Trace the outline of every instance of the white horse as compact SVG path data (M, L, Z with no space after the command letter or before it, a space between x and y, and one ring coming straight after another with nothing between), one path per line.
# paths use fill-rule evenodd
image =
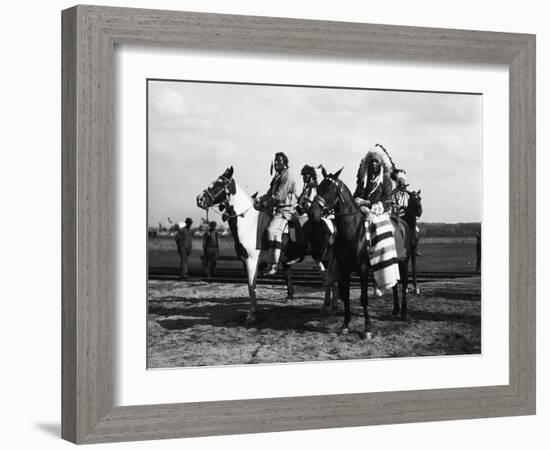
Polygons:
M236 253L244 264L247 275L247 281L250 299L250 308L246 320L247 325L254 322L257 309L256 284L259 263L263 260L262 250L257 249L257 231L260 212L254 208L254 200L242 190L233 178L233 167L230 167L219 177L213 182L212 186L202 191L197 197L197 204L200 208L205 209L217 205L223 210L226 217L234 239ZM284 274L287 281L288 298L292 298L293 290L289 266L283 261Z

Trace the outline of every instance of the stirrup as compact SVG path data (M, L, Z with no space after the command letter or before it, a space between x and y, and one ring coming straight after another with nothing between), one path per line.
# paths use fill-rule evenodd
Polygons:
M271 276L269 275L274 275L277 273L278 269L278 265L277 263L273 263L270 268L266 271L266 275Z

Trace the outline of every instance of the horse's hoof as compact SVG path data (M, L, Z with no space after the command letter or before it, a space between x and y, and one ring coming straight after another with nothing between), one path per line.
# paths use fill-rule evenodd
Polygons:
M371 341L372 339L372 332L368 331L361 331L363 332L359 332L359 336L361 340Z
M343 327L341 330L341 335L348 335L349 333L349 328L347 327Z
M419 288L415 288L414 292L416 295L420 295L420 290Z
M253 316L248 315L245 320L245 326L250 326L254 324L255 322L255 317Z
M402 314L401 315L401 320L405 322L409 323L411 322L411 318L409 314L408 313L404 313Z
M393 309L392 312L392 316L396 316L399 315L400 311L399 309Z

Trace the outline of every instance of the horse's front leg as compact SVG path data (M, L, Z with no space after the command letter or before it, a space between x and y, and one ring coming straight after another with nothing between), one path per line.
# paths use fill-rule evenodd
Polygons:
M254 323L256 318L257 305L256 292L256 282L259 256L259 252L251 255L245 260L245 266L247 274L247 282L250 300L250 308L245 323L249 325Z
M331 311L336 311L337 309L338 298L339 298L338 286L337 282L333 282L331 286L332 295L331 306Z
M284 301L285 303L290 300L293 300L295 291L294 288L292 276L292 270L291 266L285 265L283 267L283 272L287 285L287 296Z
M345 276L342 276L340 282L338 283L340 296L344 304L344 322L341 329L342 334L347 334L349 331L349 324L351 319L350 302L350 274L346 274Z
M331 287L329 286L325 286L324 291L323 313L329 313L331 308Z
M392 316L396 316L400 313L401 309L399 303L399 299L398 286L399 282L398 282L393 286L392 290L393 294L393 300L394 304L392 312Z
M407 303L408 278L408 261L404 261L399 263L400 275L402 285L402 289L401 316L403 320L408 321L409 319Z
M412 250L411 255L412 276L412 282L415 294L418 295L420 294L420 291L417 285L416 262L416 256L417 258L416 251L416 247Z
M329 282L326 268L321 260L314 259L317 266L319 270L322 283L323 288L324 286L324 296L323 313L329 313L331 306L331 285Z
M370 317L368 311L368 267L362 267L360 271L361 295L361 304L363 308L365 323L364 332L360 334L361 338L369 340L372 338L371 325Z

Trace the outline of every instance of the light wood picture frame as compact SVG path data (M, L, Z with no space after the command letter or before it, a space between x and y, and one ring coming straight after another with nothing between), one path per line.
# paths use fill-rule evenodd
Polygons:
M535 414L535 39L534 35L351 23L89 6L76 6L62 12L62 432L63 438L76 443L89 443L280 431ZM114 82L113 57L115 44L125 43L201 49L253 51L274 54L315 55L362 58L377 57L425 61L503 64L509 66L509 235L509 384L495 386L224 401L114 407L113 338L114 289L113 242L113 160L114 156L113 117Z

